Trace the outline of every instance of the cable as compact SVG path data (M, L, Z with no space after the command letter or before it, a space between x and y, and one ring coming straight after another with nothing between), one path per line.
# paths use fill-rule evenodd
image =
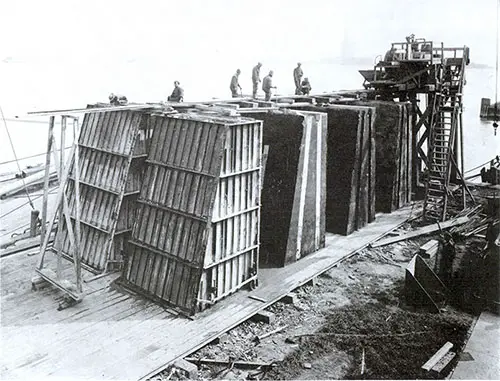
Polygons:
M471 172L484 166L490 163L496 159L496 157L484 163L473 168L466 171L464 171L464 175Z
M18 159L21 160L22 160L36 157L46 155L46 152L42 153L41 153L33 155L20 158ZM14 162L17 160L15 159L13 160L6 161L4 162L0 162L0 165L2 165ZM65 150L67 150L71 148L71 146L67 146L69 147L65 147Z
M496 16L497 20L496 27L496 66L495 87L495 103L494 110L495 120L498 121L498 86L499 64L499 24L500 20L499 18L500 0L498 0L497 3L497 12Z
M0 220L1 219L12 213L30 203L30 201L28 201L20 205L0 216ZM35 201L44 195L42 194L33 198L32 201ZM48 194L53 194L56 192L50 191L49 190Z
M22 173L17 157L10 133L7 125L3 111L3 110L0 105L0 111L1 115L9 140L11 146L16 162L19 172ZM30 206L34 209L35 209L33 203L29 194L26 188L26 184L24 180L24 178L22 178L23 183L25 192L26 192L29 202Z

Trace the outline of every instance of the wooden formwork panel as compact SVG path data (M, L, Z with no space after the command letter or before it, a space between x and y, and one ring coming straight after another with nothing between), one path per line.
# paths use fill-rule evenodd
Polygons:
M123 261L122 254L128 236L124 233L115 235L111 241L109 233L82 223L80 228L81 232L80 240L81 244L82 264L88 269L93 272L98 273L108 265L111 264L117 265ZM60 240L55 242L53 249L54 252L60 251L66 258L72 260L68 231L66 227L66 222L64 222L64 227L59 235ZM74 229L74 220L72 222Z
M297 106L301 110L324 112L328 114L328 123L326 179L326 230L335 233L347 235L364 226L375 219L375 174L376 170L375 153L375 137L374 133L375 109L371 107L344 105L329 105L325 106Z
M283 266L319 249L324 246L325 220L325 197L326 135L327 121L326 114L289 111L258 112L252 111L247 115L263 121L263 144L269 146L262 192L261 231L261 262Z
M226 118L192 115L160 116L151 116L151 124L155 126L151 149L148 156L145 180L137 204L136 221L129 244L123 278L125 284L155 299L161 300L189 313L194 313L197 307L207 301L213 302L233 292L249 280L252 266L258 256L258 229L260 198L261 131L259 123L244 118Z
M412 132L413 120L412 107L410 103L400 103L380 101L356 102L355 103L376 108L377 116L375 123L376 171L376 211L388 213L398 209L407 204L411 201L412 179L412 146L413 136Z
M78 177L80 184L80 218L82 227L81 246L82 263L97 272L103 272L109 264L120 262L121 258L117 258L115 247L123 245L122 235L114 242L115 234L130 231L134 209L129 197L123 204L124 196L128 197L138 194L141 183L141 157L148 141L147 115L134 111L114 111L102 113L92 113L90 108L89 113L85 114L78 140L79 148L79 168ZM72 166L65 192L68 199L71 218L74 220L76 215L76 204L74 186L76 177ZM63 222L56 235L54 247L56 251L60 250L65 254L69 253L67 225ZM138 137L142 140L142 144L136 144ZM133 153L137 150L138 154Z

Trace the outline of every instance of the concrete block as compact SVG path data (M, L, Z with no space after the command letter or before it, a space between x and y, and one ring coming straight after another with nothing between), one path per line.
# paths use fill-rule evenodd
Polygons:
M284 303L287 304L293 304L293 305L297 303L298 302L298 298L296 294L294 293L290 293L286 295L280 300Z
M251 319L254 321L261 322L265 322L263 323L269 324L273 323L275 319L275 314L271 312L263 310L254 315L253 315Z
M194 364L183 359L179 359L174 362L173 366L185 372L187 377L190 379L198 379L198 367Z

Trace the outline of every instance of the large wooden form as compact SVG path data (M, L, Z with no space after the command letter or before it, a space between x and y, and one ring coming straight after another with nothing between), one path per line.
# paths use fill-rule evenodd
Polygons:
M364 226L375 219L375 131L374 127L375 119L375 108L371 107L340 105L329 105L324 107L314 106L298 106L299 109L327 113L328 119L326 180L326 230L330 232L347 235Z
M142 177L142 165L146 154L145 147L147 136L147 115L138 111L110 111L102 113L92 113L91 109L85 114L78 142L80 166L78 176L80 180L80 194L78 198L75 187L76 172L72 166L65 194L69 201L70 218L74 220L78 209L81 223L81 263L90 270L98 273L119 267L123 261L122 251L128 235L132 228L134 201L137 197ZM58 231L53 249L70 259L69 252L70 241L69 226L64 222Z
M405 299L407 304L419 308L424 308L434 312L439 312L446 302L447 290L439 278L418 254L412 258L405 271Z
M326 166L327 117L324 113L288 110L267 112L256 109L243 114L263 121L263 144L270 147L266 162L264 181L262 192L261 243L261 262L280 266L284 266L324 247L325 237Z
M262 123L244 118L229 118L192 114L170 116L152 116L154 125L153 145L148 156L145 182L140 194L137 218L133 230L123 275L124 284L156 300L165 302L191 314L237 290L247 283L256 281L259 246L260 195L261 179Z
M412 185L412 145L413 109L410 103L373 101L369 102L355 102L361 105L376 107L375 132L376 160L376 211L387 213L392 212L402 207L411 201Z

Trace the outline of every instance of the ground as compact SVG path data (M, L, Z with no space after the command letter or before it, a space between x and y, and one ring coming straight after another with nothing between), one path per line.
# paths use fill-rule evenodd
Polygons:
M418 311L406 305L404 295L405 267L421 246L432 238L443 240L438 233L375 248L367 248L342 262L319 277L315 285L307 285L295 290L299 300L295 305L278 302L267 309L277 316L273 324L247 321L221 337L220 342L208 345L189 357L231 361L257 361L274 365L257 369L245 369L228 365L199 365L199 379L414 379L445 378L457 362L459 356L440 374L426 372L420 368L447 340L454 344L453 350L460 353L471 331L472 324L484 306L477 303L474 296L479 286L474 271L481 265L480 257L486 241L482 236L458 240L452 275L447 284L454 291L449 295L446 306L438 313ZM153 378L159 380L183 378L182 372L169 369ZM429 223L417 218L401 226L399 230L404 232ZM441 257L439 253L427 263L439 274ZM255 337L279 328L282 330L258 342ZM493 195L490 190L474 190L475 196Z

